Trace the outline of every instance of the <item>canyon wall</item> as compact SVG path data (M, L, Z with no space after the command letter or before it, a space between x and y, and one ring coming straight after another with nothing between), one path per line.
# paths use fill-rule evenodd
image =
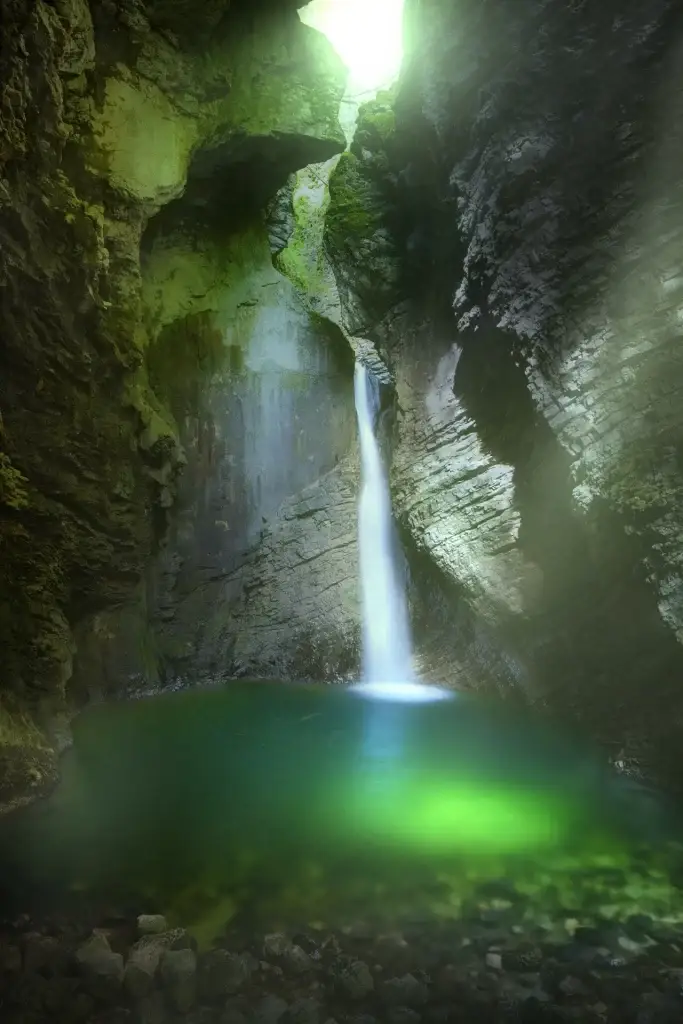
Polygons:
M480 635L496 637L501 684L568 721L579 721L607 744L615 759L681 783L683 577L682 352L681 344L683 196L681 180L683 49L679 8L668 0L653 3L473 0L406 0L407 57L399 89L364 107L351 152L341 158L331 180L325 242L339 286L345 327L373 339L396 381L399 410L394 439L392 483L396 509L417 575L431 569L449 594L451 617L469 624L451 639L452 663L470 662L469 685L487 685L477 668L491 665ZM445 635L433 657L442 666L448 659Z
M270 426L285 398L267 367L267 348L239 355L239 366L250 366L250 379L232 384L239 344L226 336L219 312L228 284L243 278L260 224L263 252L270 259L260 210L294 170L342 151L345 142L337 118L346 72L324 37L300 24L294 3L245 3L214 0L200 8L183 0L2 0L0 152L0 338L0 646L3 652L0 686L0 807L9 807L50 784L69 714L91 689L104 685L93 671L91 647L108 642L112 615L123 615L155 559L166 559L158 589L178 584L179 568L162 553L182 469L188 466L175 535L200 530L212 553L232 541L232 513L219 509L221 495L200 489L201 510L187 514L188 490L223 441L199 441L213 408L217 435L236 428L224 391L241 388L245 416L254 415L257 388L268 391ZM273 372L294 375L293 394L313 359L318 403L328 401L333 374L315 354L306 317L290 313L286 351ZM164 275L188 223L197 223L206 210L223 247L186 262L186 298L164 287ZM315 486L316 473L331 470L349 432L345 427L316 464L297 484ZM249 528L271 512L277 494L254 497ZM247 435L244 424L232 456L258 461L259 454L239 451ZM188 410L193 388L206 396L205 412ZM292 564L311 555L293 542ZM296 442L292 436L279 438L277 452ZM292 510L293 521L310 513L301 504ZM166 355L175 359L177 377L167 371ZM273 271L262 287L274 294ZM88 668L74 676L74 657ZM302 356L295 334L308 338ZM247 253L229 238L248 241ZM228 487L245 483L237 472ZM145 637L136 644L148 655ZM333 485L344 489L343 474Z

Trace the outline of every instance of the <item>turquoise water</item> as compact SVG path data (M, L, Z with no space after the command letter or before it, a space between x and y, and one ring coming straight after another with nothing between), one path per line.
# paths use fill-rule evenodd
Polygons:
M265 899L296 902L304 917L317 914L334 889L338 905L368 887L389 897L393 878L397 889L451 870L465 875L526 870L529 864L565 857L614 856L645 837L646 819L638 804L589 748L570 738L491 705L466 698L422 704L366 699L344 688L246 682L209 690L195 690L90 708L74 722L74 747L64 759L62 784L50 798L2 825L3 875L17 891L65 894L77 889L128 894L163 909L201 915L209 904Z

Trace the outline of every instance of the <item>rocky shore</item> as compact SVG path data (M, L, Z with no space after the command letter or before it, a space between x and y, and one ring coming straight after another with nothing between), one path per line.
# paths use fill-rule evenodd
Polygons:
M269 931L267 923L235 919L209 948L198 948L197 938L181 927L171 927L164 916L110 908L36 920L26 915L0 922L0 1012L4 1024L357 1024L502 1024L506 1022L576 1022L580 1024L678 1024L683 1017L683 931L667 884L643 873L640 902L660 907L659 913L628 913L627 902L637 911L639 885L606 867L602 881L611 883L622 906L569 907L556 891L553 908L547 886L543 901L509 881L482 883L454 917L424 913L390 921L359 918L331 928L321 921Z

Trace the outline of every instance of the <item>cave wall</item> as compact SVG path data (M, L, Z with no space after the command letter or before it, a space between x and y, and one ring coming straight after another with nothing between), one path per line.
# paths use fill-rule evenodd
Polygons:
M94 639L86 624L126 606L167 529L179 476L187 460L168 395L157 391L149 371L160 324L146 307L140 257L143 240L164 209L188 193L196 210L215 198L215 181L222 182L221 208L255 213L298 166L330 158L345 146L337 115L346 73L325 39L299 22L294 3L211 3L202 8L171 0L111 2L107 0L2 0L0 155L0 339L0 646L4 652L0 683L0 808L12 806L51 782L72 704L72 660ZM96 638L107 641L107 628L102 624Z
M392 476L395 507L415 560L433 565L452 588L454 620L466 608L506 654L510 681L526 698L564 718L579 720L614 753L681 784L681 763L677 755L683 714L680 601L683 506L681 499L681 235L683 216L680 169L683 42L678 5L664 0L646 6L623 0L598 5L582 2L407 2L407 57L398 93L365 107L351 153L342 158L331 181L325 244L335 267L346 325L373 338L395 379L399 405Z
M144 255L143 294L149 318L157 323L156 339L148 354L149 377L174 414L185 459L165 540L147 568L143 585L123 608L97 614L83 625L72 685L82 699L158 687L210 683L237 677L338 678L356 664L358 644L355 514L357 467L351 355L341 336L333 338L321 323L312 321L290 282L274 269L264 224L255 223L232 235L193 218L191 225L156 237Z

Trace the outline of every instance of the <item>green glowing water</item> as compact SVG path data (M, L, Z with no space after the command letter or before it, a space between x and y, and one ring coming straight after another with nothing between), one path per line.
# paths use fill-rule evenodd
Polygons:
M414 889L416 876L437 878L443 870L462 879L524 870L564 858L619 857L627 847L626 828L634 812L615 783L581 745L483 704L462 698L430 704L406 704L368 700L339 687L315 687L249 682L218 689L192 691L92 708L74 723L74 749L64 759L63 783L50 799L3 825L4 877L20 888L63 893L78 888L127 893L178 915L226 914L254 899L282 907L290 901L308 918L329 910L332 888L339 903L356 898L366 904L369 891L396 902L398 890Z

